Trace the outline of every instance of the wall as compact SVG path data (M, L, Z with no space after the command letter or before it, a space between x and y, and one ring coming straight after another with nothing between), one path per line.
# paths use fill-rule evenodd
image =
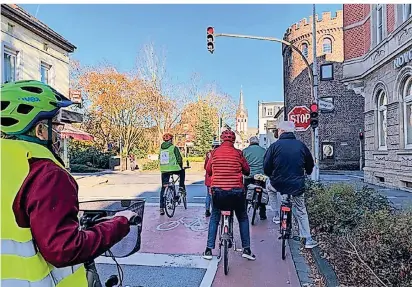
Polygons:
M48 50L44 51L44 44L45 40L14 22L3 16L1 18L1 50L3 58L4 47L17 51L18 51L17 64L17 80L25 80L32 79L41 80L40 67L42 61L52 66L49 74L49 84L66 96L69 96L69 54L56 46L48 42ZM9 34L8 29L8 23L10 23L14 26L12 34ZM2 72L3 70L3 61L2 63Z
M364 119L363 111L364 107L363 97L347 90L341 80L343 76L342 64L344 57L343 34L343 16L342 11L338 11L335 17L331 18L331 13L322 13L322 19L317 21L317 52L319 83L318 90L318 98L332 98L335 109L332 113L321 112L319 116L320 162L320 169L359 169L360 151L359 130L363 127ZM285 46L283 51L284 63L285 112L286 116L294 106L303 105L308 106L312 103L310 82L307 68L300 56L296 52L291 64L289 49ZM300 48L303 43L309 43L308 55L307 59L310 64L313 60L312 51L312 28L311 24L312 18L308 21L305 19L299 22L299 26L293 25L285 35L285 39L295 44ZM333 63L334 80L320 81L320 65ZM312 150L312 132L310 128L304 132L296 132L296 136L306 144ZM334 146L334 159L323 158L322 143ZM332 54L323 54L323 40L326 36L332 39Z
M258 108L259 125L258 130L259 128L259 134L266 134L265 126L268 120L274 120L274 117L279 110L284 106L284 102L260 102ZM264 108L272 108L274 113L270 116L266 116L264 112Z

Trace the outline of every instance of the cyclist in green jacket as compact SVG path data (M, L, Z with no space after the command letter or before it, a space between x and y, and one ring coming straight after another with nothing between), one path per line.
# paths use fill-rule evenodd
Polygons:
M180 177L179 184L179 191L184 195L186 191L184 181L185 183L185 170L183 167L183 159L178 148L172 144L173 135L169 133L165 133L163 136L163 141L164 141L161 145L160 153L159 154L160 164L161 178L162 184L160 198L160 214L162 215L166 214L164 210L165 206L164 194L165 188L168 184L170 179L170 175L175 174Z

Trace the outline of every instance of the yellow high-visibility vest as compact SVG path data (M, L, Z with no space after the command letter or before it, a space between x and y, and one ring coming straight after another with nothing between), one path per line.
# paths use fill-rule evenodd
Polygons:
M35 158L50 159L60 166L61 165L47 148L38 144L17 140L1 139L1 286L6 287L83 287L88 287L84 264L61 268L57 268L47 262L39 252L34 242L30 228L22 228L17 225L12 207L14 200L29 172L29 158Z

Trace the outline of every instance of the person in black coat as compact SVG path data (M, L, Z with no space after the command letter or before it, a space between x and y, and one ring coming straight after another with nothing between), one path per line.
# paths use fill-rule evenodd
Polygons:
M266 152L264 160L264 172L270 178L269 181L271 187L283 196L288 195L292 195L292 202L295 208L294 214L298 222L300 237L305 238L305 248L312 248L317 246L317 242L312 239L311 235L306 207L304 202L305 182L305 173L310 176L314 167L314 160L309 150L305 144L296 138L294 134L295 128L294 122L290 121L284 121L279 123L278 128L279 134L279 138L275 143L271 144ZM277 211L273 220L276 224L280 222L279 215Z

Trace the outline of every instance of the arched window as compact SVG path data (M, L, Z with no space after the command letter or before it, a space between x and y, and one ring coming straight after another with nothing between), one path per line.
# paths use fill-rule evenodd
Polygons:
M412 149L412 76L410 75L409 75L404 84L402 94L403 94L404 110L404 126L405 144L405 148L410 149Z
M325 38L323 41L323 52L324 54L328 54L332 53L332 42L330 38Z
M302 46L302 53L307 59L308 55L308 45L307 43L303 43Z
M378 135L379 149L386 149L387 145L387 97L386 93L382 90L380 90L377 95L377 101L378 119L377 124L378 122Z

